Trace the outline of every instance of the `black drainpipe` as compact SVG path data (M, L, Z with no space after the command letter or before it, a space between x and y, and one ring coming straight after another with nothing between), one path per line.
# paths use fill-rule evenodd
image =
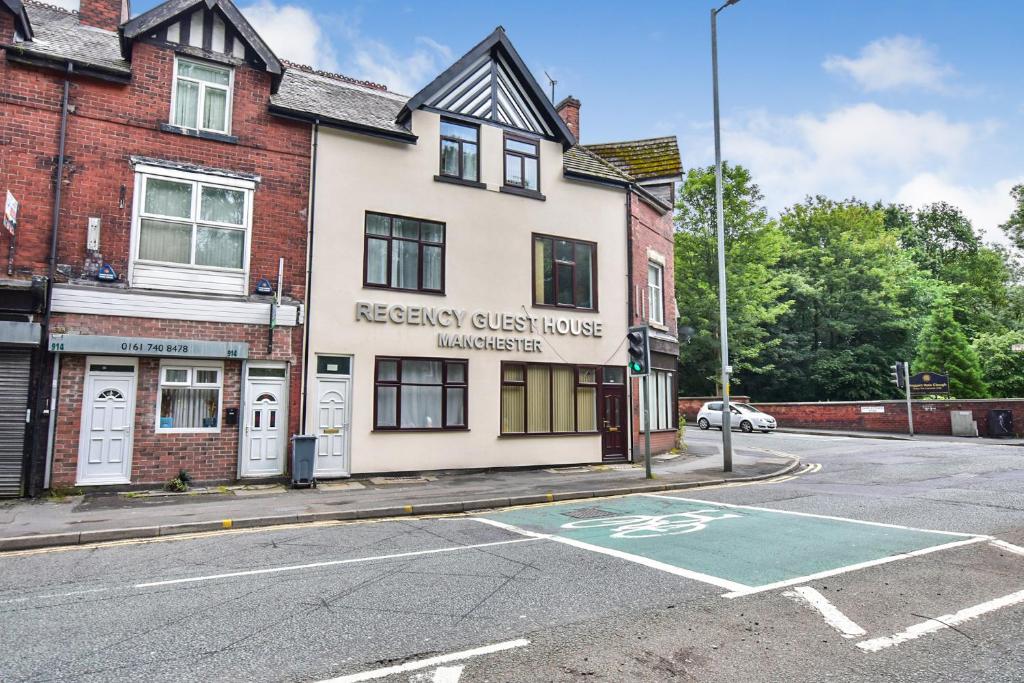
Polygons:
M312 271L315 222L315 206L319 125L319 119L315 119L313 130L313 144L311 166L310 203L310 210L307 253L307 267L303 354L302 403L301 423L299 427L299 433L305 433L308 404L308 386L310 343L310 330L312 291Z
M53 290L57 267L57 252L64 172L64 165L69 105L70 80L74 70L73 64L68 61L64 78L57 163L55 178L54 203L52 215L51 240L48 262L48 273L43 322L38 357L35 393L35 406L32 417L34 428L33 444L27 465L28 479L27 494L33 497L39 494L43 486L42 475L45 470L46 451L52 376L52 355L48 352ZM47 420L40 419L45 415Z

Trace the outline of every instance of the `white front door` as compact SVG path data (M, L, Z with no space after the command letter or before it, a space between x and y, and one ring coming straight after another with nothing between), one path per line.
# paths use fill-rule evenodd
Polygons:
M317 451L317 459L315 473L316 477L346 476L350 474L349 458L350 432L349 412L351 378L319 378L318 383L318 395L316 419Z
M248 366L245 399L243 452L240 475L244 477L267 477L283 475L287 449L287 421L286 367Z
M83 485L125 484L130 481L135 392L135 375L134 366L87 362L87 370L84 388L77 483Z

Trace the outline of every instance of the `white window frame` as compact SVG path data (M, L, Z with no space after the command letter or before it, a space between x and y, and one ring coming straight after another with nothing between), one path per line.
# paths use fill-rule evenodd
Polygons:
M648 278L649 321L659 325L664 325L664 275L665 269L662 264L652 261L648 261ZM653 269L657 274L657 284L651 284L651 274Z
M647 392L655 398L651 403L651 431L672 431L679 427L675 422L676 411L673 405L675 398L673 389L675 372L656 369L651 368ZM640 390L640 414L642 417L647 397ZM663 391L662 396L663 400L659 400L659 390ZM639 428L643 429L642 422Z
M181 359L167 359L160 362L157 389L157 401L155 417L155 433L162 434L215 433L220 433L223 422L224 380L224 362ZM162 389L166 387L192 387L200 389L218 388L217 427L176 428L161 428L160 423L162 408ZM217 374L217 384L204 383L198 384L193 381L196 370L215 370ZM188 381L184 382L165 382L165 373L166 369L182 369L187 370Z
M130 253L130 259L128 279L131 285L136 264L181 271L201 271L227 273L241 276L241 289L232 294L245 295L248 286L251 252L254 192L256 187L256 181L239 178L181 171L174 169L140 164L136 166ZM143 217L182 223L191 223L193 227L190 250L190 264L139 259L141 224ZM197 229L200 224L244 231L242 269L195 265L195 244ZM147 185L149 178L192 183L193 187L191 214L189 219L144 214ZM198 220L202 186L244 191L243 223L241 227L233 225ZM218 289L210 289L214 293L226 293Z
M169 119L172 125L189 130L198 130L231 136L233 107L234 68L222 64L205 62L197 59L191 59L175 56L174 75L172 80L171 101ZM178 85L179 79L197 84L199 89L197 106L196 127L183 126L175 117ZM203 128L202 121L207 88L226 91L225 129ZM209 68L216 68L228 71L229 81L227 86L210 83L185 76L179 76L179 65L183 62L189 63Z

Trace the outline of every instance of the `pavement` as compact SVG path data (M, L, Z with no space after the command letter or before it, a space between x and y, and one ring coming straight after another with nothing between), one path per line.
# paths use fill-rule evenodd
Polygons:
M1024 452L983 443L932 443L777 433L734 436L741 453L757 448L801 455L799 470L758 481L729 481L688 490L599 497L445 515L304 523L0 553L0 679L13 682L204 681L448 683L676 681L989 683L1024 680ZM687 433L690 448L714 451L719 433ZM563 474L585 480L602 472Z
M168 494L160 492L98 493L63 498L0 503L0 551L157 537L178 534L312 522L454 513L573 499L683 489L784 475L798 466L798 458L760 446L736 448L733 472L723 473L718 445L702 440L677 457L661 456L652 459L653 480L646 480L642 465L605 465L465 473L428 473L418 476L390 477L363 477L320 484L316 489L290 489L281 485L214 489L202 493Z

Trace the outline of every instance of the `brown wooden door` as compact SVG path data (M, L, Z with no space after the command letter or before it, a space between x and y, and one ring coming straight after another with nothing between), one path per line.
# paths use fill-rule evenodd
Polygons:
M625 385L602 385L601 390L601 412L602 456L604 461L625 461L627 457L627 411Z

